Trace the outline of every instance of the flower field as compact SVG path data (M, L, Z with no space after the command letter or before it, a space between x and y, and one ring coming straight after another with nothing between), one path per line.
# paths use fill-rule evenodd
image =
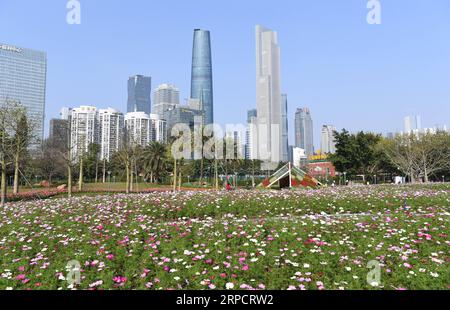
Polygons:
M450 289L450 185L409 186L371 186L294 191L176 192L159 192L143 194L81 197L10 203L0 211L0 289L273 289L389 289ZM73 260L81 263L80 284L68 284L66 265ZM370 261L379 261L380 277L370 285L367 280Z

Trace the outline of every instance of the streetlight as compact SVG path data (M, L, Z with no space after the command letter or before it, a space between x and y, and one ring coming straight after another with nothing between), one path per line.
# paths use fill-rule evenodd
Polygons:
M342 173L344 174L344 185L347 185L347 181L346 178L347 172Z
M444 184L445 182L445 175L442 176L443 182Z

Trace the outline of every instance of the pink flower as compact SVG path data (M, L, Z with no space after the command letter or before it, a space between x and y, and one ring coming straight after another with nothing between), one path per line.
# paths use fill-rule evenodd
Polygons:
M22 272L25 271L25 266L22 266L18 267L18 270Z
M107 259L111 261L112 260L114 259L114 255L112 254L108 254L106 257Z
M411 264L407 263L402 264L406 267L406 268L411 269L413 268Z
M113 278L113 280L115 283L122 284L126 282L127 280L127 278L125 277L119 276L117 276Z
M14 279L19 280L24 280L26 278L25 274L21 274L19 275Z
M242 269L243 271L247 271L249 268L249 266L247 265L243 266Z

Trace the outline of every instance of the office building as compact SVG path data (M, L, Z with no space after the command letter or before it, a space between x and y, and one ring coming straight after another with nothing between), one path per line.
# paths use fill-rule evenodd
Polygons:
M164 112L174 108L180 104L180 93L178 89L174 85L170 84L162 84L156 89L155 89L154 93L152 113L157 115L162 119Z
M0 104L4 104L7 101L18 103L26 109L28 120L32 122L32 126L35 137L42 142L44 136L45 98L46 94L46 79L47 61L46 54L47 53L0 43Z
M205 125L212 124L214 123L213 96L213 79L212 68L211 45L210 32L206 30L195 29L194 34L192 58L191 87L191 98L200 100Z
M257 115L255 124L257 128L257 135L254 135L253 143L252 147L256 158L264 161L263 166L263 170L271 170L276 169L283 156L282 119L282 102L280 79L280 49L278 45L278 40L276 32L259 25L257 25L255 30L256 42L256 97Z
M129 78L128 83L128 95L127 112L143 112L147 114L151 114L151 77L140 75L136 75Z
M290 161L289 160L289 151L288 130L288 105L287 96L286 94L282 94L282 99L281 104L282 110L281 114L282 122L282 146L281 161L286 162Z
M295 146L304 149L308 157L314 155L313 132L313 123L311 115L309 108L301 108L297 110L295 116Z

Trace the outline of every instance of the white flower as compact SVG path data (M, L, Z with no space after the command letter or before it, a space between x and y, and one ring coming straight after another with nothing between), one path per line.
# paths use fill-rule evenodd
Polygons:
M344 268L348 271L351 271L352 270L351 267L346 267Z
M431 272L430 275L435 278L439 277L439 275L440 274L436 273Z
M228 283L226 283L226 289L228 289L229 290L234 288L234 284L230 282Z
M306 263L302 266L305 268L310 268L310 265Z
M7 287L6 290L13 290L13 288L11 287Z

